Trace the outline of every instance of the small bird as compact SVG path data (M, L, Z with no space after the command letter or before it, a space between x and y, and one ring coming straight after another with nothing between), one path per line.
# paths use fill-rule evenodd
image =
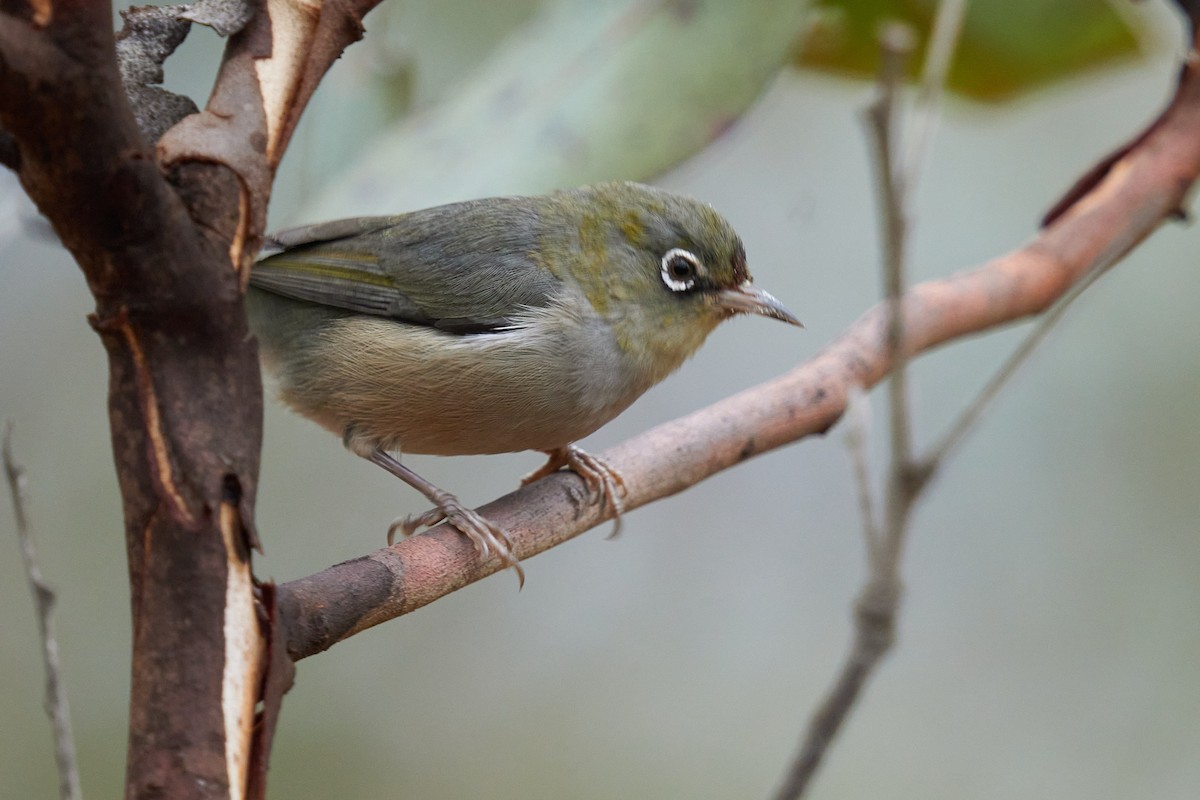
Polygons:
M799 326L800 322L770 294L752 285L743 244L728 222L708 205L663 190L629 182L612 182L539 196L478 199L392 216L354 218L288 229L269 236L250 277L246 308L267 369L278 377L280 398L296 411L341 436L348 450L381 466L423 494L436 508L392 523L388 538L445 520L468 536L483 559L493 553L525 579L504 531L400 463L397 454L486 454L538 450L550 456L545 466L525 478L525 484L566 466L582 476L592 501L604 503L619 520L625 487L619 473L573 444L607 423L691 356L720 322L743 313L757 314Z

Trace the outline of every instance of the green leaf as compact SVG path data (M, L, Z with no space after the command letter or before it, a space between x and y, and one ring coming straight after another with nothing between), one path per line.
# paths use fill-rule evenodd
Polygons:
M1139 39L1147 34L1136 21L1136 10L1130 2L1130 15L1119 14L1113 6L1126 0L983 0L969 4L955 61L948 77L949 89L980 100L1000 101L1058 79L1137 55ZM796 60L797 65L864 77L873 76L878 66L877 30L883 22L894 20L910 23L922 44L930 29L937 3L932 0L823 0L813 9L812 22ZM914 59L914 71L920 59Z

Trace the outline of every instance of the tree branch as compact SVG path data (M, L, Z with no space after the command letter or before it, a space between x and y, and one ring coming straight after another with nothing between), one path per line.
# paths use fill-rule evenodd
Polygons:
M344 47L362 35L361 17L376 0L266 0L267 14L257 2L228 15L231 29L250 12L252 20L231 38L209 108L168 130L154 151L139 131L119 74L109 3L72 0L0 4L0 131L0 153L81 267L97 303L92 321L110 356L109 412L115 459L123 501L134 620L127 798L245 796L253 774L260 793L270 732L254 721L265 684L277 699L287 681L270 671L291 666L271 656L273 608L259 616L259 599L250 565L261 428L261 382L256 349L242 310L242 279L260 241L272 179L301 111L324 72ZM125 61L131 81L154 82L158 65L182 35L170 25L162 38L150 42L142 64ZM202 2L190 10L211 21L212 8Z
M190 98L167 91L160 86L164 79L163 63L184 40L190 31L191 23L180 16L185 6L139 6L119 11L124 23L116 38L116 55L123 86L132 106L139 129L148 143L156 143L164 132L188 115L199 111Z
M866 113L880 202L880 216L883 233L883 266L885 295L889 307L888 340L892 363L887 389L889 398L891 473L893 478L904 473L911 461L912 439L910 419L905 324L902 302L906 283L906 260L911 194L908 187L915 180L916 174L901 175L898 155L900 134L898 97L906 63L913 47L913 31L906 25L894 22L879 35L882 58L878 96ZM880 540L886 549L899 546L904 538L895 534L907 512L904 489L897 480L890 480L885 494L884 513L885 536ZM874 553L872 560L878 564L895 563L897 552Z
M858 701L865 684L894 645L896 621L904 592L900 569L914 505L927 483L927 476L914 470L907 368L905 321L901 306L906 284L908 234L915 186L930 136L944 81L956 44L964 9L964 0L941 0L927 48L923 79L912 121L906 130L898 121L902 107L897 103L898 85L914 34L903 23L893 23L880 34L882 57L878 95L867 114L884 235L883 268L887 302L890 310L888 341L893 363L887 389L890 424L889 459L884 498L883 529L878 531L866 504L863 525L867 549L868 576L856 602L854 638L843 666L808 727L803 743L776 795L777 800L800 798L810 785L831 744ZM860 435L848 435L854 474L866 494L865 446ZM899 141L910 137L910 159L900 164Z
M1200 172L1200 77L1195 60L1188 60L1176 97L1140 144L1125 154L1095 185L1027 245L972 270L915 286L904 295L905 352L916 355L946 342L1042 312L1097 266L1113 263L1177 213ZM828 429L843 413L851 386L872 387L891 369L886 303L871 309L811 361L778 378L634 438L603 455L626 478L628 510L676 493L745 459ZM503 567L497 560L479 564L469 541L445 526L277 588L290 653L295 659L312 655L364 629L413 610ZM574 475L556 474L485 506L480 512L509 532L517 555L524 560L605 521L603 514L592 505L576 512L568 489Z
M237 178L237 221L230 238L228 256L244 281L260 248L273 178L302 113L323 75L347 46L363 36L362 17L381 0L262 0L268 13L257 13L228 43L211 98L203 112L187 117L164 134L158 145L158 159L168 169L219 163Z

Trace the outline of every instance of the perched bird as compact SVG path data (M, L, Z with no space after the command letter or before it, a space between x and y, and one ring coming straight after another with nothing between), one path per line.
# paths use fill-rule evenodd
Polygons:
M470 538L483 558L494 552L524 578L504 531L400 463L395 454L487 454L540 449L550 458L526 483L567 466L582 476L594 501L606 503L619 519L624 486L618 473L572 444L611 420L690 357L721 321L746 312L801 325L774 297L751 284L743 244L727 221L708 205L655 188L628 182L613 182L540 196L479 199L393 216L356 218L295 228L270 235L251 274L246 306L267 369L277 375L282 401L342 437L346 448L386 469L422 493L437 508L392 524L407 534L445 519Z

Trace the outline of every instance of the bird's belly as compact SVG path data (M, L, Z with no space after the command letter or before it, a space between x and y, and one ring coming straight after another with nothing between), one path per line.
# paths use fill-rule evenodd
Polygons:
M623 375L618 351L606 328L588 333L556 326L463 336L377 318L351 316L329 321L318 336L308 338L303 357L277 361L283 400L295 409L347 439L356 450L378 446L387 450L444 455L477 454L556 449L589 434L620 413L640 394Z

